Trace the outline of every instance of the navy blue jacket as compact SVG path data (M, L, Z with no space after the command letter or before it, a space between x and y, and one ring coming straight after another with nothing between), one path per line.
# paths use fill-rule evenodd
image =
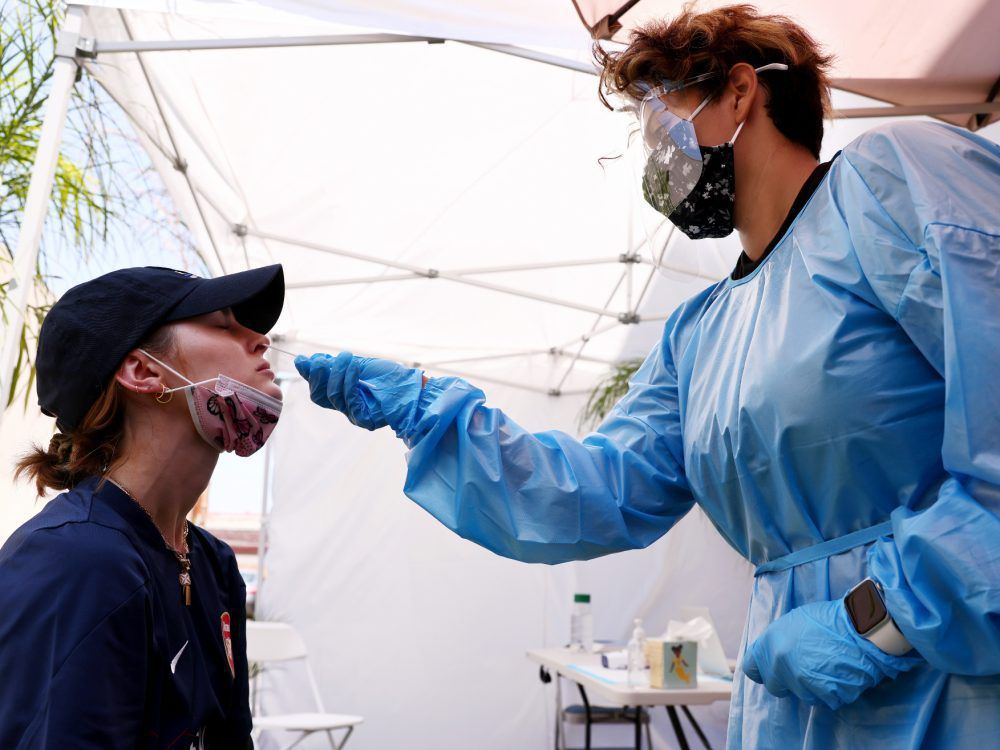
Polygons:
M232 548L192 524L189 537L193 603L185 607L178 579L179 563L144 510L109 481L97 491L98 478L90 478L50 501L42 511L18 529L0 549L0 747L5 750L46 748L186 750L248 747L251 728L245 634L245 589ZM232 662L227 654L222 621L228 620Z

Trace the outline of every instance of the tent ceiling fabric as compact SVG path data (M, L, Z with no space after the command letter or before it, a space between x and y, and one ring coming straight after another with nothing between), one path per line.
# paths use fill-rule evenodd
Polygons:
M994 101L1000 76L1000 4L992 0L956 0L945 7L929 0L854 0L826 1L761 0L755 4L762 12L785 14L800 23L836 57L833 77L838 88L899 105L958 104ZM610 28L616 41L626 42L632 30L650 20L675 15L684 4L678 0L576 0L575 4L586 28L599 39ZM959 125L975 128L987 124L965 115L941 118ZM733 0L704 0L696 6L701 10L732 4ZM988 121L995 121L1000 114L994 113ZM614 26L604 19L618 19Z
M492 43L503 43L567 49L589 47L589 38L571 4L565 0L441 0L434 2L416 2L409 0L267 0L79 0L81 5L170 13L188 17L274 20L281 17L290 21L310 19L343 27L374 29L403 34Z

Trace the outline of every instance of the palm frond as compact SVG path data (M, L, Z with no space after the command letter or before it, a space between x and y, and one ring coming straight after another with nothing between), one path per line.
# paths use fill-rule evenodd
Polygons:
M581 430L594 428L605 418L615 404L628 392L629 382L642 363L642 359L628 359L613 365L609 373L604 377L590 394L579 419L579 426Z

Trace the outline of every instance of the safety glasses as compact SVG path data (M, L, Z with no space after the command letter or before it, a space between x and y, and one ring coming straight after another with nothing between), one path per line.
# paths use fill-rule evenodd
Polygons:
M690 100L686 101L674 95L691 86L718 76L719 72L710 72L681 81L669 82L652 88L644 94L636 109L640 131L647 151L654 150L663 144L667 136L678 147L694 159L699 157L699 151L691 122L711 100L712 96L708 96L692 107ZM788 70L788 65L781 63L771 63L754 69L758 73L772 70Z

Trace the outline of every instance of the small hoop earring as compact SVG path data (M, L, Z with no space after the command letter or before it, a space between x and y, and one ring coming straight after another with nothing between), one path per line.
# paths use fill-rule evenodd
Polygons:
M161 384L162 391L155 398L158 403L163 404L169 403L172 399L174 395L172 391L168 393L165 384ZM169 396L164 400L164 395Z

